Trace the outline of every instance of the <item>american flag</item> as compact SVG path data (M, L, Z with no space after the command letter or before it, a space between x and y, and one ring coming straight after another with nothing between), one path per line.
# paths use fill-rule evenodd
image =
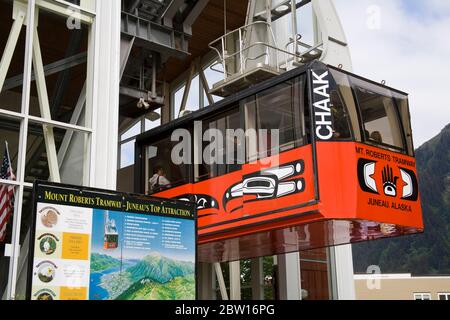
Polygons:
M13 212L14 200L14 187L9 185L0 184L0 242L4 241L6 235L6 231L7 223ZM8 144L5 142L5 151L0 171L0 179L7 180L15 180L12 165L10 159L8 148Z

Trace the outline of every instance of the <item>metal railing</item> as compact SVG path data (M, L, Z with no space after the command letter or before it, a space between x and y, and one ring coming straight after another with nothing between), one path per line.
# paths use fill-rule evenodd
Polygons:
M289 61L295 61L302 57L299 55L280 48L277 43L270 23L263 21L257 21L229 32L209 44L210 48L217 52L219 60L223 67L224 80L231 76L238 75L242 75L253 69L261 67L268 67L278 72L283 68L287 69ZM258 32L257 28L262 26L267 29L262 29L261 37L266 37L266 41L253 41L252 37L254 33L258 37ZM235 49L230 49L237 40L237 45ZM252 56L252 50L257 54ZM261 48L256 50L257 46ZM231 39L232 43L227 40Z

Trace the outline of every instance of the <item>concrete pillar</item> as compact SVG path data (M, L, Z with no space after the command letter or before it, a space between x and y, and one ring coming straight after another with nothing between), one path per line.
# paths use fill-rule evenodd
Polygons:
M216 285L215 280L216 280L212 263L198 263L198 270L197 274L198 284L198 300L216 300L216 294L215 289Z
M120 59L121 5L120 1L96 1L96 18L90 36L90 44L95 46L90 47L88 62L87 113L92 112L91 124L93 130L91 144L91 164L89 172L90 186L111 189L116 189L118 138L119 96L120 68Z
M294 253L283 254L277 256L278 270L278 284L279 300L301 300L301 286L300 263L299 252L292 252Z
M354 277L352 253L351 244L347 245L343 245L329 248L330 254L330 269L332 282L333 294L333 300L355 300L355 296Z
M240 261L229 262L229 267L230 289L230 300L241 300L241 293L240 272Z

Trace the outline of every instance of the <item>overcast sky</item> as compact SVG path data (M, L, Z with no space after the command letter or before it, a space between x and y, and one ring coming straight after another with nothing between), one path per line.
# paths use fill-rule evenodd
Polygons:
M419 146L440 132L443 127L450 122L450 0L335 0L335 4L345 30L352 57L354 72L358 74L377 81L386 80L388 85L409 93L415 148Z

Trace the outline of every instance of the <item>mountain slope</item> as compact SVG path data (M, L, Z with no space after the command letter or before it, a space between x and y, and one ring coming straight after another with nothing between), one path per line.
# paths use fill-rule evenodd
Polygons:
M121 263L120 261L110 256L104 254L92 253L91 256L91 263L90 269L91 267L91 272L98 272L106 270L112 268L119 267Z
M373 265L378 265L383 273L441 274L450 274L450 137L450 124L443 129L441 133L417 149L416 154L425 230L423 234L408 236L395 239L387 239L371 242L366 242L353 245L353 253L355 273L365 273L368 266Z
M183 277L177 277L164 284L159 283L149 280L141 280L135 283L119 296L118 295L117 300L192 300L195 296L195 278L193 274Z
M165 257L155 253L147 256L144 259L134 266L127 269L131 276L133 282L146 278L161 283L166 283L174 278L192 274L195 272L194 264L190 262L176 261Z

